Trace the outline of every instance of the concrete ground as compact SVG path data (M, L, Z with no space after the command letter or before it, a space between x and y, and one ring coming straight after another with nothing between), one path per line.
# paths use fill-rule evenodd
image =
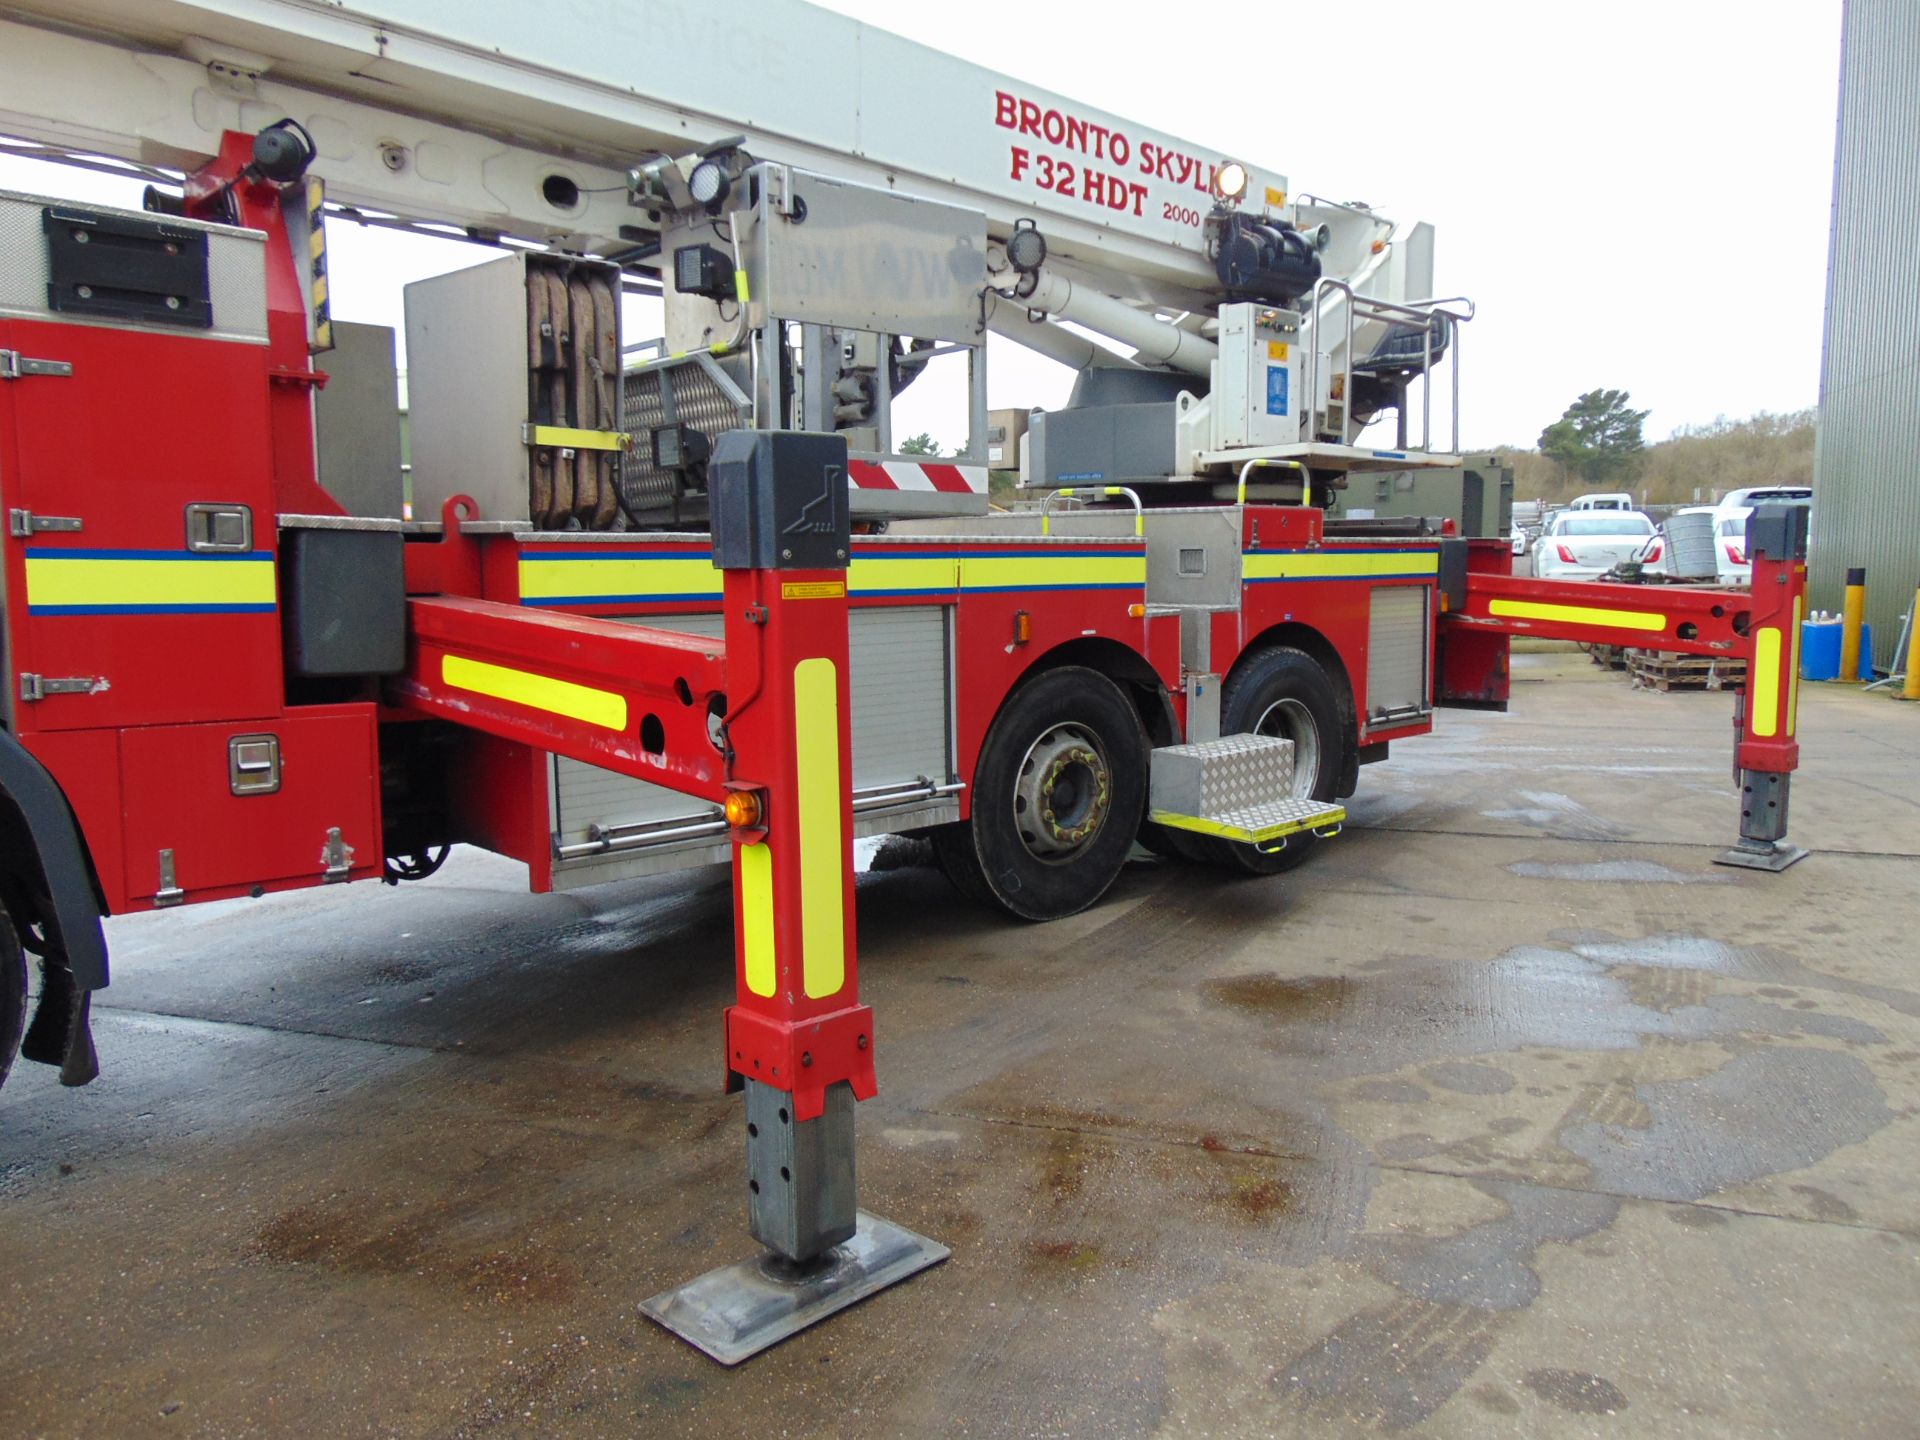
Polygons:
M96 1013L106 1076L80 1093L27 1065L0 1095L0 1435L957 1435L1912 1436L1920 1410L1920 991L1920 708L1831 688L1807 695L1793 834L1817 853L1779 878L1710 865L1733 831L1728 694L1642 692L1568 654L1521 656L1512 715L1443 714L1439 734L1367 772L1348 832L1292 876L1256 881L1140 864L1092 914L1021 928L970 908L924 868L868 874L858 889L865 996L877 1007L882 1095L860 1109L863 1203L954 1247L951 1261L730 1372L639 1317L640 1298L745 1253L741 1107L719 1095L718 1022L732 976L728 894L717 873L574 897L526 897L517 867L476 854L424 886L306 894L114 921L119 976Z

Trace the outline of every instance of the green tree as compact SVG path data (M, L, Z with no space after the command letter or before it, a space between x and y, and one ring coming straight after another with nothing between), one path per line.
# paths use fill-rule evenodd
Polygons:
M1568 406L1560 419L1544 429L1539 438L1540 451L1589 483L1599 483L1628 475L1645 446L1641 427L1649 411L1630 409L1628 391L1597 389L1584 393Z
M898 453L907 455L938 456L943 453L941 446L929 433L923 432L903 441L898 448Z

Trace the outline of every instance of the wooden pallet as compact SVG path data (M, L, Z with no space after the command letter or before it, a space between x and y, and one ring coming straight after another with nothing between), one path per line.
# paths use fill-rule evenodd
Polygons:
M1746 662L1743 658L1672 654L1629 647L1625 652L1626 667L1634 687L1668 692L1675 690L1717 690L1743 687L1746 679Z

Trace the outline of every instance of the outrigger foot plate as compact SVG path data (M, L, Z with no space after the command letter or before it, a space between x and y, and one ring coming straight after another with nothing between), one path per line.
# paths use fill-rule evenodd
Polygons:
M1715 864L1779 873L1811 853L1803 847L1776 842L1766 842L1750 845L1743 842L1715 857Z
M735 1365L821 1320L950 1257L949 1248L861 1210L853 1237L814 1261L796 1265L771 1252L711 1271L687 1284L645 1300L640 1307L645 1314L725 1366Z

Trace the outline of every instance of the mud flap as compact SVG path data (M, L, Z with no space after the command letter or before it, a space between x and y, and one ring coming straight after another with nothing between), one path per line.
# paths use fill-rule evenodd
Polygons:
M91 991L79 988L70 969L61 959L44 959L42 991L19 1054L25 1059L59 1067L61 1085L73 1087L85 1085L99 1075L99 1065L90 1025Z

